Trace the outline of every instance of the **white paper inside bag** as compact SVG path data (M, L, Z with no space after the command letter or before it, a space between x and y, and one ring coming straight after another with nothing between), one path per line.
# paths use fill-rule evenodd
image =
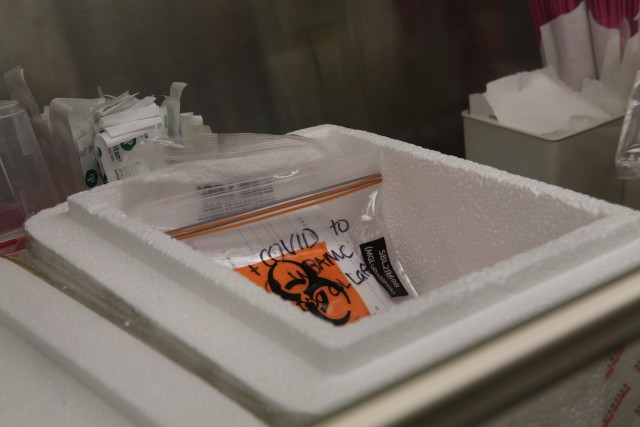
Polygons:
M132 107L137 101L135 97L138 94L131 94L130 95L128 91L114 98L108 100L94 109L94 116L99 118L105 115L114 113L125 110Z
M113 126L105 128L105 132L112 138L124 137L125 139L139 135L147 131L155 128L162 124L162 119L158 116L149 118L129 121Z
M100 119L99 124L101 127L105 128L122 124L131 121L153 118L159 116L159 106L152 104L147 106L130 110L123 111L105 116Z

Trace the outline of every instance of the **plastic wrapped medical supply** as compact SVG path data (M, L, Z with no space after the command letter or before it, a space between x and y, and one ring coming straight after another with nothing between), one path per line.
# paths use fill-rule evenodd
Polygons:
M105 101L93 109L93 119L95 135L93 142L95 153L100 165L103 174L102 179L106 182L119 180L128 176L149 171L142 165L138 168L131 164L128 173L123 171L122 164L125 163L129 152L134 150L139 137L154 135L166 135L168 131L168 125L166 108L161 108L155 104L155 97L151 96L138 99L135 94L125 92L119 96Z
M94 133L91 120L92 110L100 103L104 102L104 98L91 99L57 98L52 100L48 110L51 129L57 144L56 150L61 154L57 167L66 169L72 176L72 186L69 190L70 194L100 185L103 181L99 169L98 162L95 156L93 142Z
M133 158L133 154L140 149L142 138L167 137L179 138L184 131L187 135L210 134L211 130L208 126L204 126L202 118L191 113L180 114L180 98L186 83L174 82L171 86L169 95L159 107L155 102L156 98L152 96L138 99L135 94L124 93L93 108L93 117L95 136L93 143L96 155L103 173L102 179L106 182L115 181L149 172L166 165L162 162L158 162L154 159L139 155Z
M205 254L214 261L236 271L257 285L308 312L335 325L342 325L386 311L398 302L417 295L396 255L379 213L381 176L378 151L371 145L324 143L293 135L278 136L248 135L204 135L188 142L160 138L144 140L136 155L174 165L153 173L128 179L122 189L121 207L124 212L164 231L170 236Z

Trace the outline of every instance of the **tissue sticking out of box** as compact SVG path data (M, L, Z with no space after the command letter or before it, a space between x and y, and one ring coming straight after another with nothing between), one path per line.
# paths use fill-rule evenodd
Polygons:
M573 11L559 16L540 27L541 43L541 49L543 57L543 63L556 69L562 81L575 90L579 90L585 78L596 79L596 67L593 56L593 49L591 43L589 21L586 2L582 2Z
M556 137L586 129L619 116L624 113L624 103L616 93L609 91L600 81L589 79L584 80L581 93L575 91L561 81L552 67L528 72L523 72L501 78L487 84L487 91L483 94L470 95L470 113L475 116L496 119L503 125L540 136Z
M562 81L575 90L580 92L584 79L599 79L608 90L617 92L621 99L626 100L633 83L634 77L640 63L640 37L637 33L637 23L639 11L638 2L612 2L593 0L585 1L559 2L548 0L530 0L534 21L539 31L540 47L543 65L553 67Z

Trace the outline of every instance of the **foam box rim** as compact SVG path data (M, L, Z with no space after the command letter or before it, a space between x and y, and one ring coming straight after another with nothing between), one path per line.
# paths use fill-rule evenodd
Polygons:
M245 279L221 267L215 266L190 248L131 218L112 206L113 198L123 181L72 196L68 202L68 214L63 207L37 215L27 223L27 231L34 242L42 237L49 217L65 214L80 228L91 229L100 239L115 244L127 243L127 250L139 261L153 266L171 277L174 266L200 286L211 283L218 295L236 304L255 311L250 320L238 316L237 320L254 328L309 364L310 371L326 376L325 383L338 383L381 367L387 369L386 375L354 385L350 395L362 393L365 384L378 386L412 369L445 356L442 352L419 360L407 353L413 348L465 323L464 318L455 318L461 313L445 308L447 304L480 295L487 287L504 285L515 279L520 280L521 295L506 295L499 305L510 299L538 292L537 288L548 288L561 276L571 283L540 304L538 310L547 309L563 298L571 298L639 265L640 261L630 248L640 235L640 214L633 211L563 189L473 163L365 132L327 125L294 132L308 137L326 137L334 133L374 143L391 152L400 152L416 157L420 162L445 164L450 169L546 196L558 203L563 203L588 212L593 216L593 221L541 246L455 280L446 287L428 296L406 303L405 308L367 319L345 328L336 328L310 316L300 315L296 308L286 305L254 286L234 286L245 283ZM597 260L606 258L615 251L626 253L624 261L601 264L602 274L592 279L585 279L585 274ZM350 387L346 387L345 392L336 396L325 396L317 401L302 406L320 411L343 400ZM461 347L498 331L500 322L490 327L486 324L467 324L478 333L475 338L455 344ZM492 317L486 298L475 300L477 312L466 313L468 318L476 316ZM393 366L391 359L395 353L413 360L404 367ZM37 242L52 251L63 251L57 242ZM279 402L285 407L295 401L295 395L286 394L291 401ZM415 326L432 318L440 321L430 325ZM392 326L412 326L395 334ZM512 322L519 319L511 312L507 318ZM528 308L528 314L536 313L533 308Z

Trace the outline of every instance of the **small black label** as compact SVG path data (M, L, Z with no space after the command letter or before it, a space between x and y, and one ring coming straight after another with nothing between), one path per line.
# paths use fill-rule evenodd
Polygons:
M407 291L393 268L384 238L380 238L367 243L361 244L360 248L363 260L369 270L376 278L381 285L388 293L392 297L399 297L408 295Z

